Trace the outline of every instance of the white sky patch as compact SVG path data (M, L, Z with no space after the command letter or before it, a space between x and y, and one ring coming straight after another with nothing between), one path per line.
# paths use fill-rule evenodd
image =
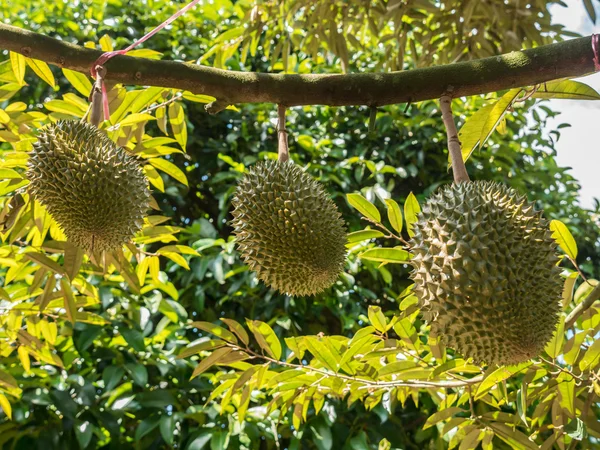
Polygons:
M562 123L569 123L572 127L560 129L561 136L556 146L558 155L557 162L559 166L572 168L570 173L581 183L580 200L581 207L592 208L594 204L594 198L600 199L600 122L600 101L550 100L550 107L554 110L562 113L556 118L548 122L549 130ZM553 5L550 9L554 23L565 25L569 30L579 33L584 36L594 33L600 33L600 19L595 26L584 9L582 0L564 0L568 7ZM583 78L577 79L600 91L600 73ZM594 2L598 16L600 16L600 2Z

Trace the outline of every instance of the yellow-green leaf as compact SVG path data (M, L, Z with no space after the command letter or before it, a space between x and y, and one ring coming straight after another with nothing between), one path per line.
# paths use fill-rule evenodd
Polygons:
M29 252L25 254L28 259L37 264L48 269L57 274L65 275L65 273L63 268L55 261L51 259L43 254L35 252Z
M74 297L73 292L69 283L65 278L61 278L60 282L62 293L64 300L64 305L68 319L71 323L75 323L76 313L77 315L77 309Z
M428 418L423 426L423 430L429 428L434 425L451 417L456 414L461 413L465 411L458 407L452 407L450 408L444 409L433 414Z
M63 68L62 71L65 77L77 91L87 98L91 91L92 87L92 83L86 75L82 73Z
M574 260L576 259L578 252L577 246L575 240L565 224L558 220L552 220L550 223L550 229L553 233L552 236L557 243L570 258Z
M600 339L596 339L590 347L586 351L584 355L581 359L579 363L579 367L581 371L587 370L588 368L596 366L600 360Z
M393 263L404 263L409 260L409 253L405 250L398 248L373 248L375 249L370 249L360 254L359 256L361 259L374 261L378 262Z
M24 79L26 68L26 64L25 57L18 53L14 52L10 52L10 59L13 72L17 81L20 85L24 85Z
M105 34L99 39L99 43L101 47L101 49L105 52L113 51L114 50L113 46L112 41L109 35Z
M71 281L74 280L78 273L82 263L84 254L82 249L75 245L67 242L65 246L64 260L63 265L64 270L67 276Z
M368 315L369 321L378 331L382 332L386 331L387 320L381 309L381 307L377 306L369 306L368 311Z
M483 397L488 391L490 389L498 383L507 379L513 375L523 370L532 365L532 362L527 362L517 365L502 367L492 371L488 371L488 374L480 384L475 396L476 399Z
M562 408L568 412L573 416L575 415L575 392L576 386L574 377L568 374L563 372L559 376L557 380L559 385L557 386L558 392L559 403Z
M352 245L370 239L377 238L385 236L381 231L375 230L361 230L348 234L348 245Z
M480 144L479 145L481 149L487 140L499 124L507 111L509 107L522 90L523 89L517 88L509 91L501 97L498 101L494 103L488 115L481 132L479 140Z
M53 74L48 64L42 61L29 58L26 57L25 60L28 66L44 81L54 88L56 83L55 84L55 79Z
M546 353L552 358L555 358L561 353L564 340L564 323L565 317L561 313L561 317L556 331L552 339L548 343L545 348Z
M414 237L414 225L417 221L417 215L421 210L420 206L417 199L411 191L406 200L404 206L404 214L407 226L407 231L410 237Z
M0 393L0 407L4 412L9 419L12 419L12 412L11 405L7 398L4 394Z
M377 208L370 202L360 194L356 193L351 194L347 194L347 198L350 205L359 211L363 216L376 222L380 222L381 218L380 214Z
M17 350L18 357L21 364L26 373L30 373L30 361L29 352L28 352L26 347L22 345L20 345Z
M199 321L191 322L190 326L197 328L212 334L222 339L231 343L237 344L237 338L229 331L219 326L209 322Z
M281 343L273 330L267 323L256 320L247 320L247 324L261 348L267 352L272 358L279 360L281 356L282 350Z
M572 80L563 80L559 81L549 82L543 84L533 96L535 98L542 98L547 99L551 98L585 100L600 100L600 94L593 88L583 83Z
M180 102L174 102L169 105L168 110L169 122L171 126L174 136L177 141L184 150L186 149L187 141L187 126L186 122L185 113L182 106Z
M228 347L222 347L224 348L219 348L212 353L206 358L200 362L193 372L191 377L192 379L196 377L204 372L224 358L230 353L232 352L232 348Z
M186 177L184 173L174 164L164 159L160 158L153 158L148 160L148 162L158 169L166 173L172 177L186 186L188 186L188 182Z
M164 182L160 175L152 165L146 164L143 168L144 173L152 185L157 188L160 192L164 192Z
M393 229L398 233L402 233L403 221L402 214L399 206L395 200L391 199L385 199L386 207L387 205L388 218Z

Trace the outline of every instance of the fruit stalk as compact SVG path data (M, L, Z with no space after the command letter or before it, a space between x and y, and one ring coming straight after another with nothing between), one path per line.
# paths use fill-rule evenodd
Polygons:
M452 97L448 94L444 94L440 99L440 103L443 121L447 132L448 146L451 160L454 179L455 183L467 182L470 181L462 156L461 144L458 138L458 134L452 112L452 105L451 107Z
M278 105L278 158L280 162L285 162L289 160L289 155L288 134L286 128L286 110L287 108L283 105Z

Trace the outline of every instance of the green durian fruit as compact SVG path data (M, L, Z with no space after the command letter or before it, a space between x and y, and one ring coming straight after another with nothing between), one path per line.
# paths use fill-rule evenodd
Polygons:
M117 250L131 240L135 233L141 229L150 201L150 193L147 180L137 159L126 150L118 146L95 126L77 121L60 121L42 129L28 161L27 177L30 182L29 191L48 211L65 233L68 240L89 253Z
M546 221L523 196L502 184L482 181L475 181L442 187L425 203L415 226L415 234L410 243L414 256L411 277L415 282L414 290L425 318L431 324L431 333L438 336L451 348L476 362L503 365L524 362L540 354L555 332L559 315L562 286L555 245Z
M258 163L249 170L239 183L234 199L233 224L239 251L246 262L266 284L283 293L296 296L314 295L333 285L343 268L346 255L345 245L347 241L345 225L335 205L322 186L293 162L264 161Z

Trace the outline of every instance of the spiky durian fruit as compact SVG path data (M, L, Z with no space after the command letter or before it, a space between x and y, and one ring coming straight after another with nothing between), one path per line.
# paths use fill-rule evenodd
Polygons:
M342 271L346 254L345 244L347 240L345 226L340 214L322 186L292 162L262 161L252 167L239 183L234 199L233 224L238 247L244 260L266 284L284 293L297 296L316 294L331 286Z
M137 159L112 141L101 131L93 125L76 121L60 121L42 129L29 159L27 177L30 181L29 191L48 211L64 231L69 240L89 253L115 250L130 240L141 227L149 205L150 193L147 180Z
M477 181L443 186L424 205L415 227L415 235L411 242L414 269L410 276L415 282L414 290L425 317L431 323L431 332L440 337L451 348L479 363L498 364L516 364L537 356L552 337L557 325L561 291L560 270L555 266L558 260L548 224L526 199L504 185L490 182Z

